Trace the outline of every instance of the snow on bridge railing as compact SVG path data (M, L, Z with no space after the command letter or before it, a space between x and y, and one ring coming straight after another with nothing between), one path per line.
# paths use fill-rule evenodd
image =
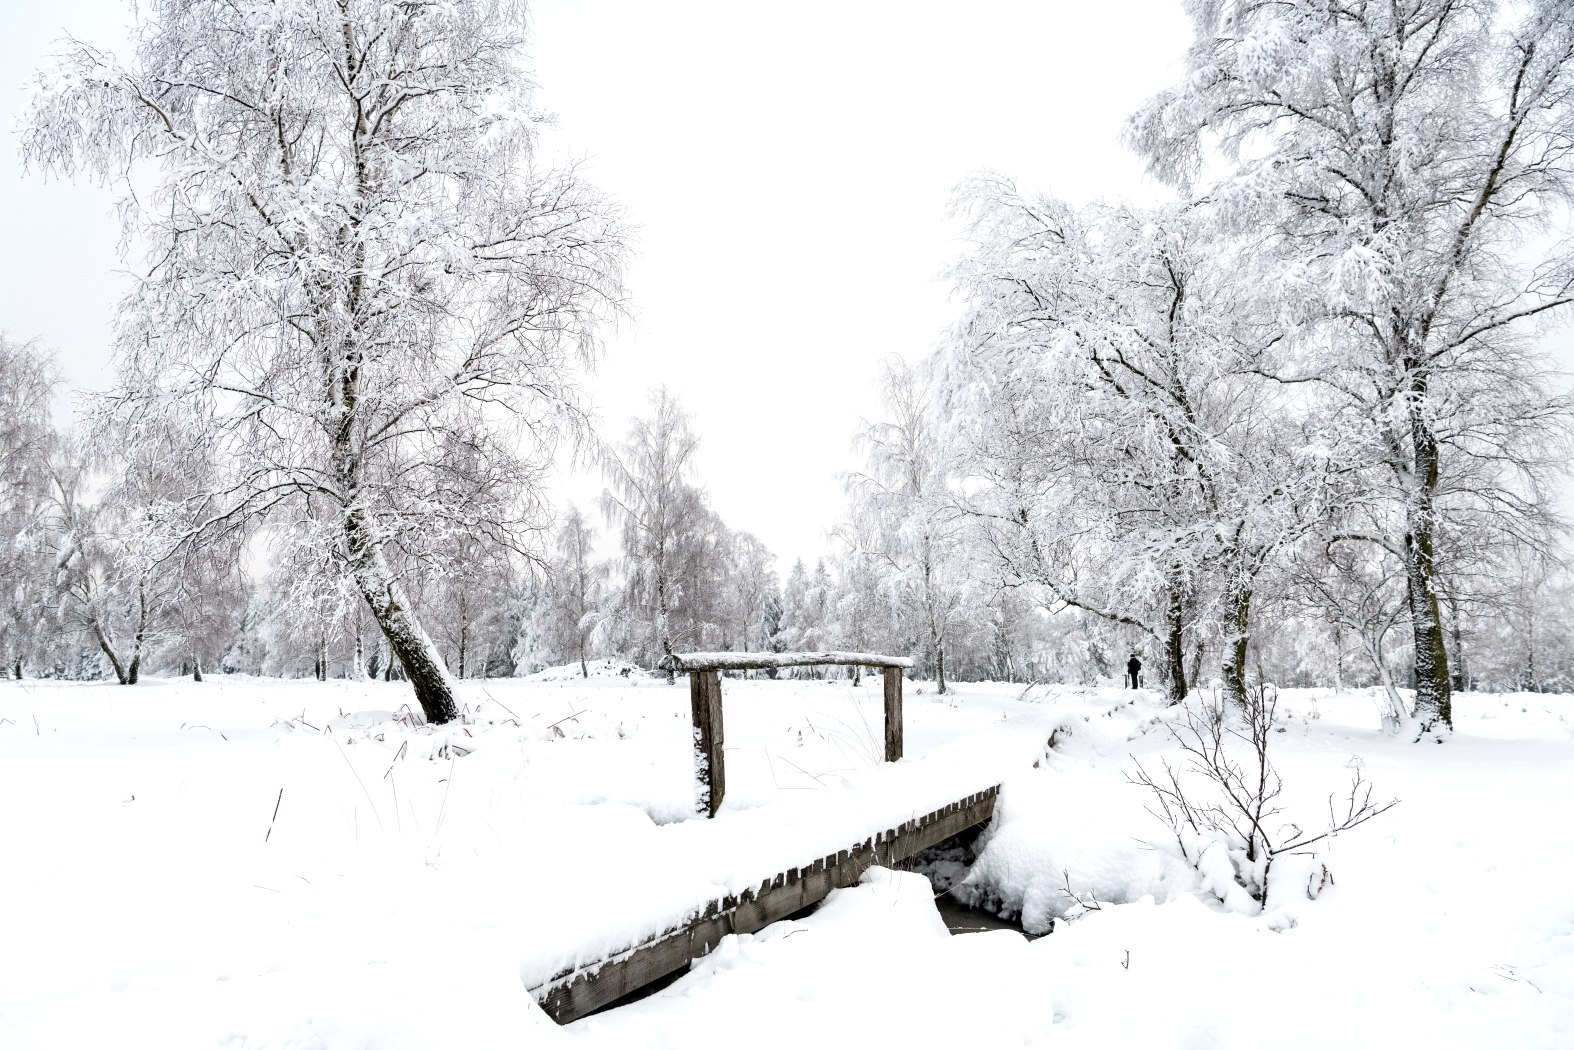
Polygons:
M721 676L722 671L783 668L835 664L883 668L885 761L900 761L903 751L902 670L912 667L911 659L863 653L830 651L801 653L761 653L725 652L670 654L658 663L661 669L689 674L690 680L697 788L697 809L709 817L719 810L725 790Z
M658 663L658 668L681 673L767 669L828 665L852 665L883 668L911 669L913 662L910 658L853 652L830 651L825 652L706 652L668 655Z

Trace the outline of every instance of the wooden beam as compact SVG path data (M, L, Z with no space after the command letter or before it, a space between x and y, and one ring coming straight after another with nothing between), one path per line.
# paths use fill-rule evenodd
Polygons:
M889 667L883 671L884 685L884 737L886 762L897 762L903 757L903 677L901 668Z
M721 671L784 668L803 666L834 665L853 665L884 668L912 668L912 659L865 653L826 651L820 652L777 653L721 652L671 654L660 661L657 667L679 673L701 671Z
M696 811L708 817L714 816L720 807L725 793L725 773L723 751L724 732L723 727L721 682L719 672L712 670L690 671L692 721L694 734L694 758L697 786Z
M705 956L729 933L752 933L823 900L833 889L855 886L869 866L895 864L992 817L998 787L992 787L877 834L857 845L778 874L741 893L714 901L688 922L595 963L569 969L530 991L546 1012L561 1024L581 1018Z

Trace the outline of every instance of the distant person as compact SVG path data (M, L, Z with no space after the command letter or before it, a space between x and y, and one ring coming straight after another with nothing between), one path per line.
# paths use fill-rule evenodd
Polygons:
M1142 664L1138 657L1135 653L1131 655L1126 666L1127 676L1131 690L1140 688L1140 675Z

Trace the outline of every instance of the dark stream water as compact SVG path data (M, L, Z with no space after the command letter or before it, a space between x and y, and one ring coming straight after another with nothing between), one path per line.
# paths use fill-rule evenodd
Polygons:
M1032 938L1039 935L1027 934L1016 922L1002 918L991 912L964 904L945 890L966 878L969 869L976 859L974 848L977 838L977 829L970 829L961 835L919 852L910 862L911 869L925 875L936 893L935 904L944 922L953 935L996 930L1011 930Z
M953 935L998 930L1011 930L1032 938L1036 935L1025 933L1017 923L1003 919L992 913L965 905L947 893L936 898L936 906L942 918Z

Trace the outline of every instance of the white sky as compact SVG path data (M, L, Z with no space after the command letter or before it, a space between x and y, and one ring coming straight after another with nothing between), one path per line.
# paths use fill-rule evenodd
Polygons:
M636 320L613 337L594 387L606 434L618 437L653 385L665 382L693 410L703 442L698 469L718 511L732 527L754 532L778 554L784 575L795 557L817 557L844 504L836 475L857 465L849 444L861 418L879 415L875 377L888 354L915 359L935 345L954 311L940 275L959 249L945 211L952 188L971 172L991 168L1074 201L1153 198L1162 194L1117 142L1121 121L1141 100L1177 78L1189 33L1177 0L1155 2L818 0L768 5L736 0L535 0L533 49L542 105L558 115L558 138L589 160L589 176L623 203L639 228L639 256L629 276ZM108 319L121 289L111 197L100 188L20 176L9 118L0 136L0 327L14 337L39 337L58 351L72 385L93 389L109 381ZM10 3L0 41L0 84L20 85L65 30L101 45L118 40L130 8L116 0ZM601 488L587 479L565 493L583 504ZM21 95L12 92L3 107L14 115Z

